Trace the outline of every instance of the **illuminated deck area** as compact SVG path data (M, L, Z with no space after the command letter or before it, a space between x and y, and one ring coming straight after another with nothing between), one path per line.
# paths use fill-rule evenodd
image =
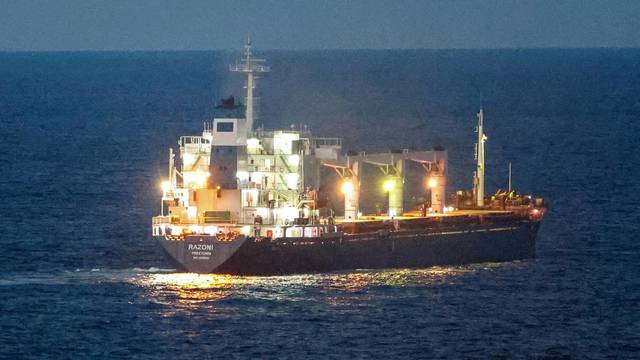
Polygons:
M364 222L377 221L400 220L410 220L422 218L433 218L448 217L465 216L488 215L502 215L514 213L512 210L485 210L475 209L473 210L454 210L443 213L429 213L424 216L418 211L407 212L400 216L391 217L387 215L362 215L358 220L350 219L346 220L342 217L336 218L336 223L351 223Z

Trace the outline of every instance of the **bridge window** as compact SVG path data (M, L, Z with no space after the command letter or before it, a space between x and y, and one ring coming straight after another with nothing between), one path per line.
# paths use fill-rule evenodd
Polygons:
M232 122L218 122L217 125L216 131L219 132L233 132L234 130L234 123Z

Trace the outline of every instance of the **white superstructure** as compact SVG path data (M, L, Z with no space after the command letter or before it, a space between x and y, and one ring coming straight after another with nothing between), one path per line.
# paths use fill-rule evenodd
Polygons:
M237 103L233 97L222 100L212 121L206 122L201 136L181 136L178 142L179 152L177 165L171 149L169 180L163 184L162 214L154 219L154 235L166 235L168 227L172 235L186 232L206 234L233 231L249 234L255 231L277 233L284 231L280 228L299 224L313 224L317 218L316 201L320 162L324 159L336 160L341 152L341 138L313 138L306 127L270 131L252 128L256 117L254 92L256 76L270 70L264 61L253 57L251 43L247 42L242 62L230 67L231 71L244 73L247 77L246 96L246 105ZM297 232L292 227L292 237Z

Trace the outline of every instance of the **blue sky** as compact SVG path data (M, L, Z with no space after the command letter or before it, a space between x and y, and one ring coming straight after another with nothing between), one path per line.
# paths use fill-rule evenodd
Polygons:
M370 0L332 1L271 1L131 0L127 1L63 0L56 1L0 0L0 51L117 50L172 50L237 49L249 33L260 49L305 49L362 48L375 49L398 48L514 48L547 47L640 47L640 1L558 0L488 0L484 1L454 0L406 0L386 1Z

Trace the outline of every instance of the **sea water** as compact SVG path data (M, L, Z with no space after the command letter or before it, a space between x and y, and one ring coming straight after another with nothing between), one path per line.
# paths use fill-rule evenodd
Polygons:
M167 176L168 149L180 135L199 135L203 122L211 118L216 100L228 95L243 96L243 79L226 68L239 54L227 52L35 53L0 53L0 358L268 358L640 358L640 139L640 49L542 50L438 50L265 52L273 71L258 80L260 125L273 129L307 124L316 135L344 137L344 150L387 151L392 148L429 149L439 144L449 151L448 191L472 186L475 115L481 105L485 110L487 189L506 188L508 163L512 162L514 187L547 199L550 206L538 236L536 260L421 269L369 270L273 277L243 277L185 274L174 270L151 237L150 218L160 210L160 180Z

